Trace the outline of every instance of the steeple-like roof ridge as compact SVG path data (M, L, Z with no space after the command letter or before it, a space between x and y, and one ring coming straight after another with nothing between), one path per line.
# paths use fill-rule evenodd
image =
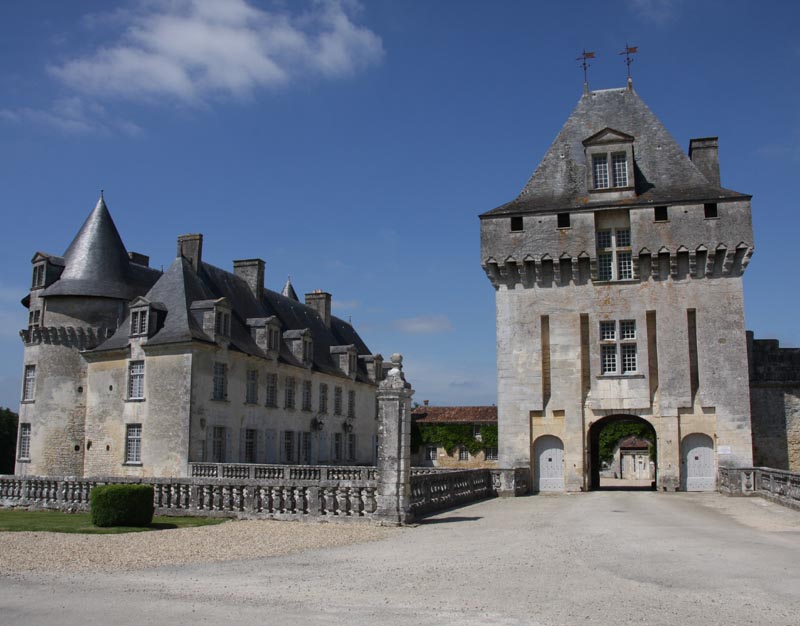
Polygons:
M516 199L485 214L490 215L515 213L556 212L610 205L604 196L593 196L588 190L589 172L583 142L608 127L633 138L635 201L628 200L619 203L629 206L634 203L644 204L746 197L742 194L718 186L709 182L636 92L627 88L614 88L595 91L583 94L536 169Z
M128 253L101 194L95 206L64 254L64 270L58 280L45 290L44 295L95 296L126 299L130 299L142 291L132 286Z
M299 299L292 285L290 277L287 277L286 282L281 292L281 295L299 302Z

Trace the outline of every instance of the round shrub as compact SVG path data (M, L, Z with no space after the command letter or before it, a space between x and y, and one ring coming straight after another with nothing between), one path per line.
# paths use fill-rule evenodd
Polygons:
M152 522L154 510L153 504L154 492L152 485L125 484L96 486L92 490L90 496L90 507L92 522L95 526L103 527L118 526L145 526Z

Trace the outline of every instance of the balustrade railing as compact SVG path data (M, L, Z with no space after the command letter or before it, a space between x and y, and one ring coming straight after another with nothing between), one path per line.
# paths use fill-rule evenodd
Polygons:
M377 469L373 466L282 465L281 465L212 463L189 463L191 478L228 478L262 480L308 480L312 481L327 480L375 480L377 476Z
M728 495L758 495L796 509L800 510L800 473L761 467L755 468L730 468L724 467L719 469L719 491Z
M494 482L491 470L487 469L444 471L432 472L412 472L411 481L411 510L414 515L418 515L451 507L468 502L487 498L495 496Z

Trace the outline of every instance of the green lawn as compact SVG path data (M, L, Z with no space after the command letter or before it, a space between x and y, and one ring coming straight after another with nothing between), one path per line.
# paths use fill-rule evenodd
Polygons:
M40 531L70 533L99 534L114 534L132 532L138 532L218 524L228 520L222 518L154 516L152 524L144 527L113 527L103 528L92 526L90 513L77 513L73 514L50 511L33 511L6 509L0 509L0 531Z

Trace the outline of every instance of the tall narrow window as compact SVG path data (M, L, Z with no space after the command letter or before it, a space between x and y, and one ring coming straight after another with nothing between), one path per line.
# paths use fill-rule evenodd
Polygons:
M18 458L22 460L30 460L31 423L21 423L19 426L18 456Z
M600 321L601 363L601 373L609 375L618 374L632 374L638 372L638 362L636 341L637 337L635 320L608 321Z
M273 373L268 373L266 376L266 406L271 407L277 407L278 396L277 387L277 374Z
M347 443L347 460L350 462L356 462L356 433L349 433Z
M258 401L258 370L253 369L247 370L246 387L246 395L245 402L249 404L256 404Z
M146 335L148 330L148 311L146 308L130 312L130 336Z
M469 459L469 452L467 448L463 446L462 445L459 449L458 455L459 461L468 461Z
M286 377L285 382L285 397L284 408L293 409L295 408L295 396L296 392L295 388L296 384L296 381L294 377Z
M630 229L624 228L597 231L598 264L598 280L602 281L619 280L628 280L633 278L633 268Z
M128 398L131 400L137 400L144 399L144 361L130 361L129 365Z
M304 380L302 390L302 410L307 411L312 411L312 381L308 380Z
M608 164L607 156L605 154L601 155L594 155L592 159L593 171L593 180L595 189L604 189L609 187Z
M285 431L284 434L283 451L284 449L284 458L285 462L290 463L294 462L294 448L295 446L294 441L295 441L294 437L295 433L292 431Z
M254 429L246 429L244 437L244 463L256 463L256 453L257 431Z
M334 433L333 455L335 463L339 463L342 461L343 449L343 434L339 432Z
M142 428L141 424L127 424L126 429L125 462L129 464L137 464L141 463L141 444Z
M348 401L347 418L354 418L355 414L356 392L353 390L348 390Z
M612 154L613 172L613 187L628 187L628 180L627 157L625 153Z
M35 394L36 365L25 365L22 400L26 402L30 402L34 400Z
M212 462L219 463L225 462L225 457L226 431L225 427L215 426L212 432Z
M311 464L311 432L300 432L299 451L299 462L302 464Z
M335 386L334 391L334 415L342 415L342 409L343 391L341 386Z
M327 414L328 410L328 385L324 383L319 384L319 395L318 412L321 414Z
M227 365L223 363L215 362L213 366L213 380L212 399L217 400L224 400L227 396Z
M39 288L45 286L45 267L44 263L34 266L33 271L32 288Z

